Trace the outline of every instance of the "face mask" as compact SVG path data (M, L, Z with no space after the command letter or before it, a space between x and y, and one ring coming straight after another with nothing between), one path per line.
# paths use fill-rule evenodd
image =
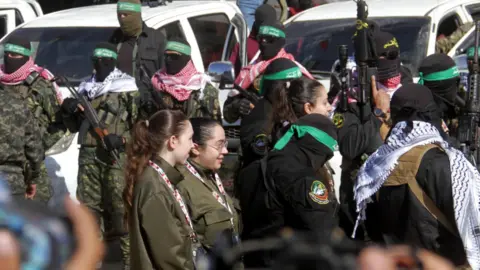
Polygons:
M131 37L135 37L139 35L141 33L142 29L142 22L141 13L129 13L126 17L122 18L118 14L118 18L120 25L120 27L125 36Z
M175 75L179 73L188 63L191 59L191 57L187 55L169 54L165 54L165 61L166 73L170 75Z
M378 81L383 81L397 76L401 73L399 72L400 66L400 58L399 58L392 60L382 58L377 60Z
M4 63L5 73L7 74L11 74L13 73L22 67L29 59L29 57L25 56L20 57L22 58L12 58L6 55L4 55Z
M96 72L95 74L95 78L97 82L103 82L108 75L113 71L116 65L116 60L111 58L97 58L94 63L94 67Z
M267 40L264 40L260 42L259 47L261 52L260 54L262 58L262 60L269 60L273 58L278 54L285 44L286 39L282 38L267 38Z

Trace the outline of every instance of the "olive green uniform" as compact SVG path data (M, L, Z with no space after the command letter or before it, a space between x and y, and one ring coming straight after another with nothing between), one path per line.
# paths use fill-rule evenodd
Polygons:
M43 148L46 151L56 143L65 133L66 129L63 123L63 119L60 112L61 110L56 91L53 84L36 73L31 73L31 76L38 75L31 83L28 79L21 83L16 85L4 85L4 88L24 100L35 118L43 138ZM52 189L50 180L46 168L44 161L40 169L40 176L37 183L37 191L34 199L46 203L52 198Z
M130 220L129 218L131 243L131 269L162 269L167 270L185 269L189 270L194 269L192 246L192 242L189 236L191 232L191 228L187 225L184 214L169 188L160 177L158 172L149 166L147 166L140 178L136 181L133 193L133 199ZM162 159L158 158L154 162L163 170L174 187L183 181L183 177L181 173Z
M223 196L216 184L214 175L212 171L204 169L199 165L190 160L190 163L204 180L204 184L184 166L177 166L178 170L183 174L184 180L178 184L178 188L188 207L192 220L194 228L200 241L207 250L212 248L219 233L225 230L233 229L235 236L239 234L239 227L238 216L234 206L233 200L227 195ZM233 214L218 202L212 194L214 192L226 200ZM233 228L231 220L233 217Z
M129 254L129 246L128 233L124 226L123 219L125 211L122 196L123 190L125 186L124 177L124 161L126 157L124 153L120 153L120 164L116 164L113 158L103 147L100 139L96 133L90 128L88 120L84 119L79 131L79 144L80 144L77 198L90 209L94 212L99 222L103 219L106 236L116 237L120 236L121 246L124 263L128 264ZM127 141L129 140L131 131L135 123L138 114L136 103L139 91L131 91L133 92L110 93L96 98L91 102L92 106L96 111L100 120L104 122L109 133L121 136Z

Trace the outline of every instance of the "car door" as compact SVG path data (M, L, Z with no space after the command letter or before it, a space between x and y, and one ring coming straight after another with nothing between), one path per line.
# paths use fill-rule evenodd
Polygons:
M11 10L7 9L8 10L0 10L0 38L1 38L10 32L14 30L16 26L15 17L15 12L12 8Z

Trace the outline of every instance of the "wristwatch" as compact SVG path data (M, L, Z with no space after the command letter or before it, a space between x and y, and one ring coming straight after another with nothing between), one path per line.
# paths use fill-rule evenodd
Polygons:
M386 119L387 117L386 113L384 112L379 108L375 107L373 111L373 114L377 117L381 118Z

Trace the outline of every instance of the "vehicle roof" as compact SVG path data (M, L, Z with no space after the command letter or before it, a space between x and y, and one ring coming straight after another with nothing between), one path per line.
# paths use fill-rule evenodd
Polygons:
M460 5L464 2L471 2L471 0L400 0L366 0L368 8L368 17L388 17L411 16L425 16L433 9L441 4L450 5ZM299 14L291 20L296 21L307 21L350 18L356 18L357 14L356 2L352 1L338 2L326 4L310 9Z
M23 5L28 5L30 1L31 2L33 1L29 0L1 0L0 3L0 7L9 7Z
M117 4L104 4L70 9L65 10L48 14L38 18L24 25L25 28L35 27L119 27L116 10ZM164 6L152 7L142 6L142 18L148 26L148 20L154 17L160 16L165 19L173 17L193 11L206 10L214 8L223 7L230 2L224 1L173 1L172 3L168 3Z

